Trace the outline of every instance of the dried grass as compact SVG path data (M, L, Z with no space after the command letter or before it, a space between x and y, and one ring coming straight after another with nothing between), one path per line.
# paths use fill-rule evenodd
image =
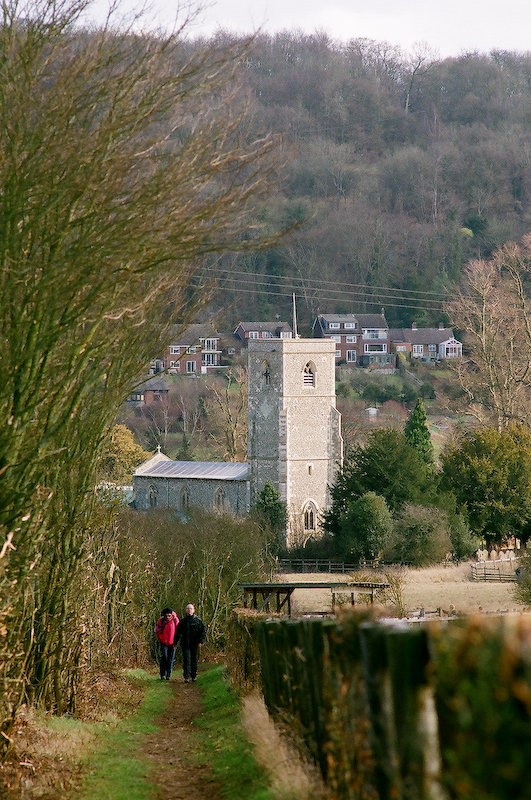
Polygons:
M320 775L314 765L304 760L287 738L283 736L268 714L264 701L258 693L252 692L243 699L243 720L247 736L254 746L256 759L269 775L276 800L325 800L327 795Z
M402 568L402 597L405 608L409 610L421 609L434 610L439 607L448 611L452 605L456 612L464 614L479 612L492 613L500 611L524 612L525 606L515 597L514 584L491 582L471 582L470 577L470 563L454 565L419 568ZM329 590L312 590L296 589L293 595L292 606L294 613L323 612L331 612L331 595ZM302 574L283 574L275 577L279 581L324 582L345 582L352 578L348 575L316 573ZM384 576L374 572L372 580L383 580Z

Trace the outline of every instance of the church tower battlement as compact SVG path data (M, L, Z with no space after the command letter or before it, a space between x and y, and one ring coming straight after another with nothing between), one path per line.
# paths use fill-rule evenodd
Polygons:
M261 339L248 342L249 412L248 460L251 478L251 504L269 480L278 491L287 508L287 547L302 543L312 536L319 535L321 514L329 505L329 487L334 481L338 467L342 462L341 418L336 408L335 387L335 343L324 339Z

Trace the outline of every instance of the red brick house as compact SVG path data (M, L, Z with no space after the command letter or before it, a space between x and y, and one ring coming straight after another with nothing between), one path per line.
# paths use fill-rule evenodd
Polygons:
M134 389L128 399L129 402L137 406L148 405L158 402L167 402L169 395L169 386L160 375L146 381Z
M445 328L442 322L437 328L418 328L415 322L410 329L390 329L389 334L392 352L397 354L401 352L413 358L421 359L425 361L433 362L462 357L462 344L454 336L452 328Z
M150 374L155 374L164 370L169 374L205 374L220 367L221 361L220 334L206 324L193 324L184 329L175 326L171 342L160 356L152 361L150 365Z
M318 338L328 338L336 343L336 363L343 363L362 366L373 366L383 368L393 368L396 359L391 353L389 335L389 329L384 314L350 314L319 314L316 318L313 325L313 337Z

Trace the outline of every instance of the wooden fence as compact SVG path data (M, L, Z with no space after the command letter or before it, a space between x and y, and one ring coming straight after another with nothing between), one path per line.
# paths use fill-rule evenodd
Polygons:
M482 561L471 564L471 577L473 581L517 582L517 577L516 570L518 561L513 560L501 560L497 561Z
M333 574L338 573L347 574L367 569L382 570L388 567L405 566L409 566L410 562L391 563L378 561L370 562L346 563L340 560L326 559L280 559L278 563L278 571L286 573L316 573L320 572Z
M260 688L272 716L283 725L318 765L333 800L528 800L531 783L530 734L531 694L529 687L531 620L523 615L515 618L465 619L417 625L379 621L368 611L349 613L336 620L270 618L247 610L233 614L227 646L230 674L239 689Z

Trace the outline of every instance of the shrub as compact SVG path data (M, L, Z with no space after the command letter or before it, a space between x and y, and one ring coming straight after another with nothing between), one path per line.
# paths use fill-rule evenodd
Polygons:
M410 562L415 566L426 566L443 561L447 553L451 551L451 545L446 514L428 507L408 504L395 516L395 522L390 544L385 554L386 559L396 561Z
M336 548L338 553L346 559L360 560L364 559L371 560L377 558L385 547L392 533L393 527L392 516L384 498L372 492L367 492L359 498L350 503L346 512L341 515L338 532L336 536Z

